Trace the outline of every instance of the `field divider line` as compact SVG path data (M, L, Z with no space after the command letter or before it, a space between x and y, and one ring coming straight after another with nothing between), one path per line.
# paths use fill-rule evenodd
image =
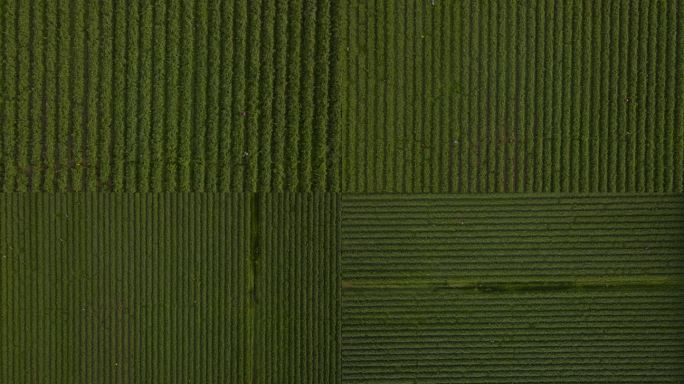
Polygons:
M341 282L342 289L419 289L448 290L469 292L496 293L567 291L590 291L610 289L684 289L684 279L680 278L663 276L646 276L640 277L626 276L624 277L588 277L559 280L513 280L503 281L460 279L362 279L346 279Z

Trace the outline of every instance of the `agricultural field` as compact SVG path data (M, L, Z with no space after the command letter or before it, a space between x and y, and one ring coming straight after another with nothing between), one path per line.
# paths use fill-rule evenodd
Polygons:
M0 383L142 383L151 382L232 383L335 382L339 371L339 296L338 197L327 194L236 194L3 194L0 199L0 341Z
M344 195L342 202L342 334L342 381L346 383L438 383L673 382L684 381L684 216L684 200L681 195L664 194L580 195L519 194Z
M347 15L342 42L347 59L342 65L348 73L343 79L342 192L677 192L684 192L684 62L684 3L677 1L566 1L534 0L519 2L502 0L480 1L425 0L367 1L344 0Z
M0 183L5 191L239 191L458 192L684 192L684 142L682 34L684 11L679 1L568 2L535 0L523 3L504 1L411 1L295 0L223 1L206 4L196 1L103 1L89 6L81 0L69 2L2 2L2 71Z
M338 2L328 0L283 2L274 0L205 2L184 0L130 1L38 1L0 1L1 40L0 113L0 183L5 191L115 191L119 192L198 191L333 191L339 189L337 152L339 123L337 36L334 21L339 13Z
M150 0L0 0L0 383L489 383L684 383L684 31L684 1L496 0Z

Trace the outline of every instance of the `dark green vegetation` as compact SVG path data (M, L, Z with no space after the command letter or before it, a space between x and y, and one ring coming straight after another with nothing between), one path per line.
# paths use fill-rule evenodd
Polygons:
M203 2L188 0L70 2L45 0L0 2L1 102L0 183L5 191L287 191L408 192L684 192L684 62L683 58L684 8L680 1L443 1L264 0Z
M185 0L153 1L108 0L102 1L4 1L0 1L0 184L5 191L306 191L339 190L338 144L339 115L336 28L339 2L294 0L218 1L206 2Z
M561 382L681 383L684 373L684 0L149 0L0 0L0 192L0 284L0 383L508 383Z
M342 203L342 376L344 382L404 383L621 382L682 382L684 376L684 201L681 195L605 195L491 194L483 195L344 195Z
M647 192L684 191L684 1L552 1L546 0L514 1L386 0L368 1L342 0L347 11L347 30L341 43L348 58L343 64L347 75L343 77L342 192Z
M330 195L174 194L163 195L77 194L3 194L0 202L0 383L150 383L155 382L228 383L324 383L337 381L339 348L338 220L338 198Z
M263 383L339 383L340 320L339 309L340 297L339 196L332 194L265 194L254 199L258 204L258 242L253 253L259 255L254 262L254 274L256 278L256 347L255 371L253 380L244 382Z
M0 202L0 382L144 382L165 381L262 383L391 382L555 382L559 376L574 382L677 382L684 379L684 259L684 200L680 194L571 195L525 194L455 195L346 195L324 194L3 194Z

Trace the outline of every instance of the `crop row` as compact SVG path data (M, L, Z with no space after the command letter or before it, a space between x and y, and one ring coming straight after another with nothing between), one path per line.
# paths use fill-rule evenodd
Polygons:
M82 1L2 2L0 43L2 79L0 162L0 183L5 191L163 191L304 191L336 189L337 166L335 140L339 117L329 95L336 94L336 29L333 18L335 4L329 0L280 2L273 0L245 1L160 1L148 3L109 0L92 4Z

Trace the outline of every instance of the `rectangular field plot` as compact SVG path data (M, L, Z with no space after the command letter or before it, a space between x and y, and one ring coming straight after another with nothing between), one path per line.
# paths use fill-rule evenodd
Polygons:
M158 382L303 383L336 382L339 377L339 352L338 205L336 196L321 194L161 194L0 194L0 381L4 383L106 383Z
M684 192L684 79L684 23L684 1L516 1L391 0L342 0L345 12L342 88L342 192L373 192L434 193L457 192Z
M344 382L382 383L641 382L678 382L684 379L684 233L684 195L576 195L492 194L488 195L344 195L342 203L342 376Z
M0 6L0 188L5 192L18 191L212 192L339 191L339 91L337 26L339 1L268 0L248 1L153 0L40 2L26 1L3 1Z

